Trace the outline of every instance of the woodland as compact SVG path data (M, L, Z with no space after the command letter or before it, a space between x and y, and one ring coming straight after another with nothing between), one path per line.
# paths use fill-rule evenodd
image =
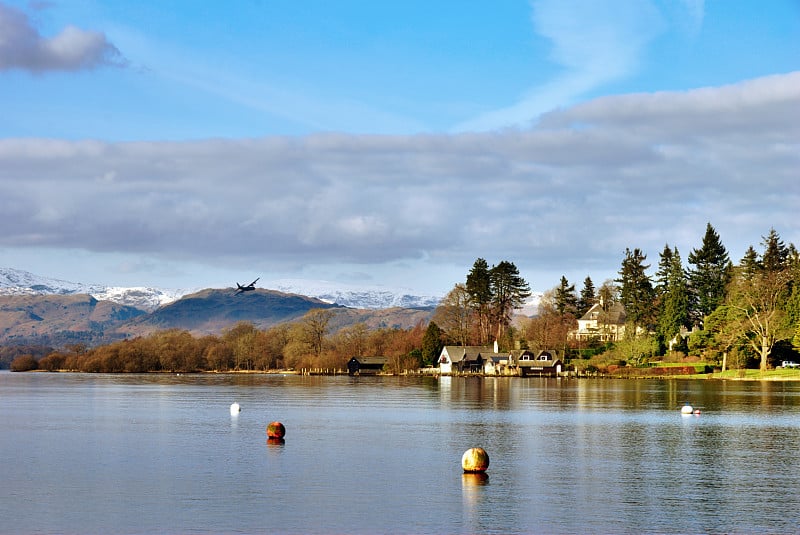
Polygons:
M648 274L647 256L640 248L626 249L616 279L603 281L598 287L587 275L579 292L563 275L557 285L543 294L536 316L524 317L515 314L532 293L513 262L504 260L490 267L486 260L479 257L466 275L441 301L428 322L421 322L411 328L368 328L363 322L331 332L332 309L312 309L302 319L262 330L242 321L218 335L196 336L185 330L170 329L93 348L78 343L56 350L41 348L26 352L24 348L1 348L4 352L17 351L10 361L12 371L42 370L122 373L145 372L261 371L312 368L344 369L352 356L387 356L387 373L399 373L435 365L443 345L487 345L497 340L501 350L524 349L555 351L575 368L602 370L609 366L647 366L650 362L693 357L723 369L757 368L765 371L782 360L800 360L800 255L793 244L785 244L773 228L762 238L759 252L752 245L735 265L715 229L708 223L700 246L690 251L685 265L677 248L665 243L653 275ZM612 343L598 340L578 341L573 335L579 318L598 302L604 311L617 302L624 307L626 318L625 337Z

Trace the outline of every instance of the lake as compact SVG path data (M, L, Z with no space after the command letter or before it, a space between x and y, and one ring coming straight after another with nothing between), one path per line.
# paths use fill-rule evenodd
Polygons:
M0 372L0 533L106 534L155 533L441 534L448 533L796 533L800 524L800 383L693 380L651 380L418 377L313 377L290 375L117 375ZM492 461L485 477L462 473L461 455L472 446L484 447ZM287 427L284 444L268 444L265 429L275 419ZM701 409L701 415L682 416L679 409L686 401ZM236 401L242 412L231 416L229 408Z

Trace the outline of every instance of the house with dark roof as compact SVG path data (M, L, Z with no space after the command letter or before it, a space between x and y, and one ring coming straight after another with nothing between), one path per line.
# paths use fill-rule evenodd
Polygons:
M487 365L494 371L494 359L506 356L499 353L496 341L494 346L445 346L440 354L438 361L441 374L478 373L485 373Z
M518 375L523 376L559 376L563 369L563 362L551 351L544 350L536 352L525 350L520 352L512 352L510 360L517 369Z
M376 356L362 357L353 357L347 362L348 374L352 376L355 375L377 374L383 371L384 368L388 361L388 358L384 356Z

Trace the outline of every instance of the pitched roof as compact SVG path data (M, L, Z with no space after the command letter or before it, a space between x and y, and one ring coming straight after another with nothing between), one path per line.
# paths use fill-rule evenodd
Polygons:
M627 317L624 306L621 303L617 302L610 305L607 310L603 311L602 306L598 303L594 304L579 320L590 321L599 320L605 314L604 321L609 324L616 324L620 325L625 323Z
M445 351L452 362L459 362L463 360L468 361L474 361L480 356L484 358L488 358L492 355L495 355L493 346L445 346L442 351L443 354Z
M388 361L388 357L384 356L362 356L360 357L352 357L352 360L358 361L362 365L385 365Z

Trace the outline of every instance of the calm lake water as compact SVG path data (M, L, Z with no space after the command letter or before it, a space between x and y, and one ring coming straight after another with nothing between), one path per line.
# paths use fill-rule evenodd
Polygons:
M313 377L258 375L98 375L1 372L0 383L0 533L301 533L305 534L364 533L797 533L800 529L800 383L512 378ZM460 462L463 452L476 445L485 448L492 459L486 478L462 474ZM277 419L288 429L284 445L267 444L265 427ZM685 400L702 409L701 416L681 416L679 409ZM242 412L233 417L228 409L236 401Z

